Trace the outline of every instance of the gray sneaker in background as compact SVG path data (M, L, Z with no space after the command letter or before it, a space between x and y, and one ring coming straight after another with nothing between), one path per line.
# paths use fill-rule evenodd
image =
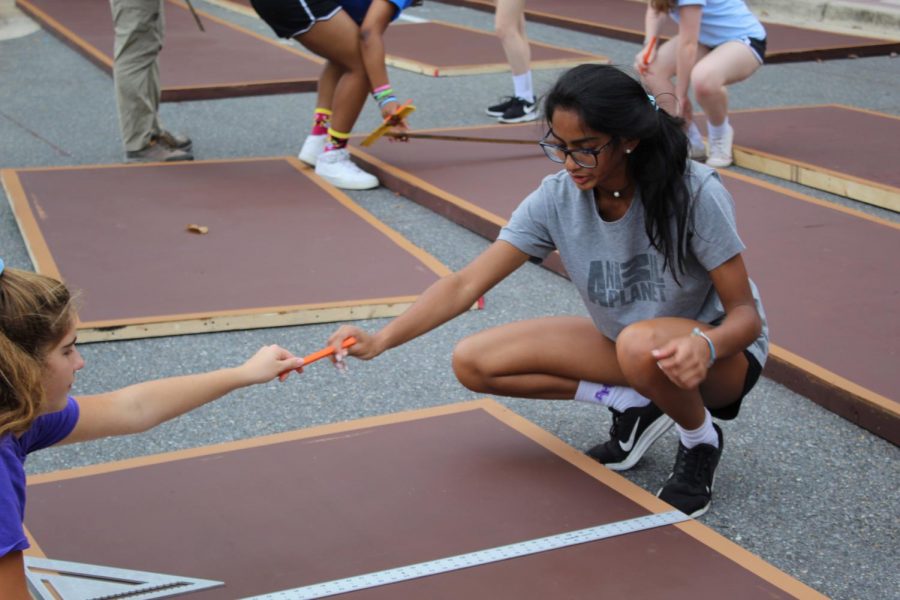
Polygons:
M175 148L171 148L153 139L145 148L135 151L127 151L125 157L126 162L135 163L172 162L185 161L189 161L193 160L193 155L189 152Z
M181 150L185 152L192 152L192 140L188 137L178 133L165 130L161 130L155 134L152 139L171 149Z

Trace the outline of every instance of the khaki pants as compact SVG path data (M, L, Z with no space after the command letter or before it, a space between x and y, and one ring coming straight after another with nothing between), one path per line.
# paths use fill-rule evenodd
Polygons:
M114 81L121 135L126 151L140 150L148 145L152 136L162 129L157 118L160 98L160 86L158 56L163 44L164 30L163 0L110 0L115 33L114 56Z

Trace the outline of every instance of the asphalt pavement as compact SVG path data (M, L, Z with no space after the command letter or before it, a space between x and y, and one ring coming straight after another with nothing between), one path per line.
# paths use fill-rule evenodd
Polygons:
M702 522L829 597L879 600L899 596L898 543L900 536L900 449L764 377L745 401L739 419L723 424L726 447L717 475L713 507ZM487 294L485 310L471 312L371 362L353 361L344 375L323 361L309 366L301 376L240 391L145 434L47 450L29 458L29 473L39 473L482 397L458 385L449 366L453 344L470 333L515 320L555 314L587 314L570 282L537 266L527 265ZM21 37L0 42L0 168L118 163L122 160L111 78L42 29ZM336 325L326 324L81 345L88 366L79 374L75 394L90 394L148 379L235 365L266 343L279 343L301 355L320 348ZM164 104L161 113L166 127L191 135L197 159L295 155L306 133L315 101L314 93ZM839 103L900 115L900 61L893 56L765 66L749 80L730 88L733 109L828 103ZM511 79L504 73L436 79L391 68L392 87L401 95L413 98L418 108L411 123L414 128L491 124L483 108L511 92ZM350 194L359 204L452 269L459 269L488 246L487 241L384 188ZM604 439L610 422L606 411L577 403L498 398L500 402L581 450ZM530 39L607 55L617 64L630 65L638 45L530 23ZM626 477L654 494L671 469L678 438L671 430ZM0 198L0 254L9 266L31 269L28 253L7 202ZM409 10L409 15L491 30L492 15L427 1L425 6ZM898 215L781 181L788 188L896 221ZM195 6L270 36L260 21L196 0ZM368 102L355 130L367 132L380 121L374 106ZM310 257L274 256L259 268L276 268L289 276L291 262ZM536 90L545 92L562 70L535 71ZM383 319L359 323L370 330L383 326ZM496 193L503 193L503 181L496 181Z

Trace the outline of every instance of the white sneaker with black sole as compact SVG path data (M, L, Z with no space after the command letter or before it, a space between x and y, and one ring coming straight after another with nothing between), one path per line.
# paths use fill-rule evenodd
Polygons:
M539 115L536 109L536 103L528 101L518 97L514 97L511 101L510 105L498 119L499 122L508 124L532 121L538 119Z
M344 189L361 190L378 187L379 181L375 176L362 170L352 161L348 150L345 148L325 151L317 159L315 169L315 173L336 187Z
M308 135L305 140L298 154L298 158L305 163L311 166L315 166L318 158L324 150L328 137L325 133L321 135Z

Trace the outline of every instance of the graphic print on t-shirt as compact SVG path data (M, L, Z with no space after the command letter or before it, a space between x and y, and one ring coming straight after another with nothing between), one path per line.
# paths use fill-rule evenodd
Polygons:
M639 301L660 303L666 300L665 285L657 256L649 254L640 254L625 262L605 260L592 261L589 269L588 289L589 301L607 307L620 307Z

